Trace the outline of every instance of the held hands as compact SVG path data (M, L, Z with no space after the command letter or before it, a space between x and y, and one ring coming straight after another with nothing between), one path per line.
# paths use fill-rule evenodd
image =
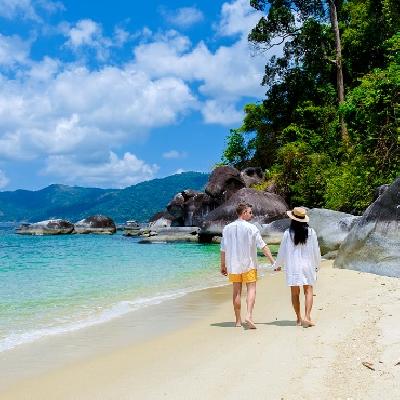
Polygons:
M226 266L221 266L220 271L222 275L227 276L228 274Z

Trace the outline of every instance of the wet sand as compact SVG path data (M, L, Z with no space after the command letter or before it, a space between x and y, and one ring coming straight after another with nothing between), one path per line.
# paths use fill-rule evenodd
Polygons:
M242 399L400 399L400 355L400 279L384 277L345 270L331 269L332 262L324 261L315 290L313 317L318 325L307 329L296 326L283 273L268 274L259 282L255 315L258 330L234 328L229 286L205 290L138 311L114 321L71 334L46 339L0 355L0 399L219 399L223 398Z

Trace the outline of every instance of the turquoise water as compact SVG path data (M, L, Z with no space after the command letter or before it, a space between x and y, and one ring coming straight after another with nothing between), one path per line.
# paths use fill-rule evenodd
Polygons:
M23 343L31 342L45 336L66 332L106 321L145 306L180 296L191 291L223 284L227 281L219 275L219 245L183 244L138 244L136 238L127 238L118 233L112 236L89 235L41 236L21 236L14 234L13 230L2 228L0 232L0 351L11 349Z

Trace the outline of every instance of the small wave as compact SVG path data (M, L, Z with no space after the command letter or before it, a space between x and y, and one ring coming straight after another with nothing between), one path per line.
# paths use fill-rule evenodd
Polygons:
M192 292L203 290L210 288L225 286L227 283L198 288L192 288L182 289L176 292L161 294L156 296L144 298L140 298L133 300L125 300L119 302L113 306L97 315L85 319L54 327L42 328L21 333L15 333L9 335L0 341L0 353L6 351L11 350L20 345L34 342L45 337L68 333L99 324L111 321L116 318L145 307L158 304L168 300L176 299L184 296Z

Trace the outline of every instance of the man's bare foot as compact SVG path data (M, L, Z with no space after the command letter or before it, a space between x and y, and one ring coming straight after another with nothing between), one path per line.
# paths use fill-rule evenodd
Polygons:
M297 319L296 324L296 326L302 326L302 322L303 322L301 318L299 319Z
M254 323L251 319L247 319L246 318L245 323L248 329L257 329L256 325Z
M306 328L312 327L316 325L315 324L313 321L307 319L303 319L302 324L303 327Z
M242 321L236 321L235 323L235 327L241 327L242 325Z

